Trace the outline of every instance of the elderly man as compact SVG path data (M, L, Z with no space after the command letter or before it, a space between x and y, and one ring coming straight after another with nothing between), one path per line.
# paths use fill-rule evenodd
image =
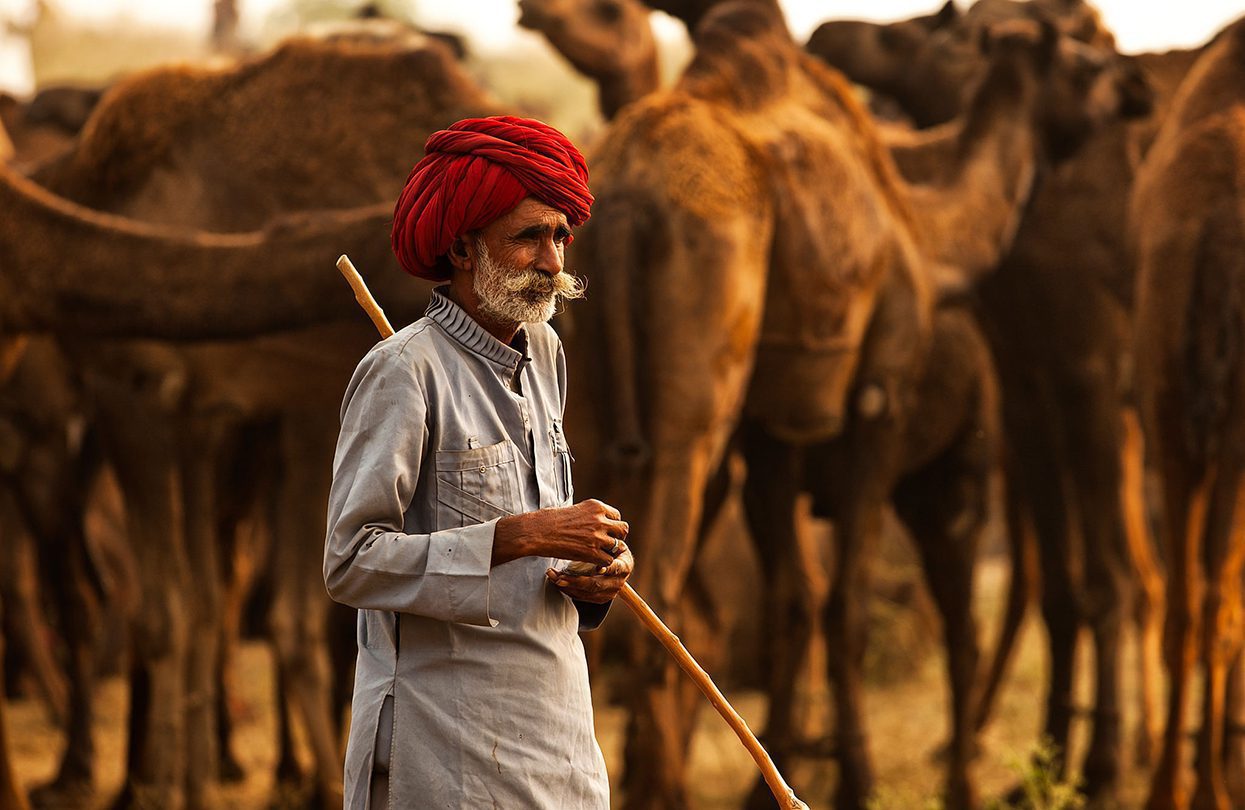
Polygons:
M578 280L563 272L564 251L573 227L588 219L591 202L584 158L561 133L534 120L499 117L465 120L431 136L396 205L392 244L403 268L421 278L449 281L436 289L424 317L378 344L360 363L345 393L330 502L324 574L332 598L360 609L357 670L345 774L347 808L608 808L608 780L595 736L585 656L576 631L596 627L633 568L625 524L616 509L594 500L572 505L571 458L561 426L567 381L562 346L547 322L561 299L583 295ZM568 560L592 564L581 577L562 570Z

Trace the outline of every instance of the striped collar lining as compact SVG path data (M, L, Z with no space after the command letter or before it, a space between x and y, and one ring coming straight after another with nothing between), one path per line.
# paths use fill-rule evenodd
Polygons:
M524 357L524 354L498 340L445 295L448 285L443 285L433 290L425 315L442 327L445 332L469 350L485 358L496 362L513 371Z

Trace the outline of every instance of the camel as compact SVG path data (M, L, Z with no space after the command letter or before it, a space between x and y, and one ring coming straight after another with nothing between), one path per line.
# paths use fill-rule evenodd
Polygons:
M28 171L62 153L80 130L102 95L102 90L96 88L69 86L55 86L42 89L26 103L6 94L0 94L0 121L11 143L12 155L3 159L13 163L20 171Z
M953 243L921 230L874 126L838 76L793 48L781 19L754 4L733 4L709 14L696 35L697 55L678 86L625 108L593 153L597 214L574 249L578 268L589 272L598 296L574 316L568 351L581 370L576 379L595 378L583 397L610 406L578 414L575 435L610 461L612 470L581 463L585 491L602 491L629 516L634 538L661 537L661 554L640 555L637 584L680 623L691 622L696 610L680 597L695 560L696 539L720 506L721 465L744 408L760 429L782 439L807 443L834 437L859 420L849 433L853 474L842 477L840 532L852 538L828 618L836 628L835 659L841 770L840 805L861 806L872 787L859 717L859 677L854 673L857 627L859 559L893 485L902 431L930 346L935 280L926 265L935 261L980 273L984 252L954 256ZM680 771L687 729L671 718L680 705L659 662L646 659L648 688L635 697L633 727L651 741L648 747L628 745L626 790L628 807L674 807L684 800ZM1008 61L1026 113L1037 94L1025 59L1076 62L1051 33L1044 47L1024 36L1007 42L1033 55ZM1020 205L1038 143L1026 114L1020 117L1030 148L1009 177L994 175L1002 196ZM982 227L1004 239L1014 215L1005 211ZM1104 76L1102 89L1118 105L1118 76ZM997 166L997 156L987 147L965 153ZM1007 127L1015 117L993 109L993 123ZM839 190L832 200L819 193L828 181ZM661 294L644 286L649 278L662 280Z
M85 506L97 466L79 389L66 361L50 338L23 336L5 339L4 383L0 390L0 415L10 447L0 479L0 523L7 538L1 588L9 608L6 617L20 656L24 657L56 723L66 729L67 739L54 782L35 791L34 803L43 805L53 796L72 801L89 787L94 750L92 737L95 637L103 600L119 607L118 592L126 590L124 565L101 571L87 543ZM5 108L6 130L16 133L16 142L6 161L14 167L35 165L67 150L99 97L99 91L74 88L51 88L40 92L29 103ZM53 609L66 649L70 677L66 678L56 660L53 641L57 636L43 616L46 609ZM109 546L104 554L126 554L111 537L95 537Z
M659 84L659 64L656 43L649 20L650 9L636 0L521 0L519 25L540 32L578 71L598 82L598 106L605 119L612 119L623 106L656 90Z
M1086 0L979 0L963 12L950 0L934 13L887 24L850 20L833 20L822 24L811 34L805 49L843 71L849 78L899 103L901 109L920 128L950 121L964 108L965 95L985 69L972 35L966 36L994 23L1018 18L1054 21L1065 35L1107 50L1114 50L1114 39L1097 12Z
M1225 810L1232 806L1225 780L1225 765L1241 768L1239 756L1226 764L1224 717L1230 663L1242 642L1239 622L1245 543L1241 536L1240 499L1245 480L1245 375L1241 370L1242 300L1245 289L1245 189L1241 169L1245 144L1245 21L1241 18L1220 33L1189 72L1137 174L1129 206L1129 239L1138 259L1136 337L1138 390L1149 456L1163 483L1161 531L1169 569L1170 594L1166 655L1170 686L1162 752L1153 776L1146 808ZM1185 708L1195 665L1202 666L1205 682L1197 744L1196 778L1191 800L1184 775Z
M1197 51L1142 55L1136 60L1153 91L1155 112L1132 123L1112 125L1093 137L1080 154L1047 179L1027 212L1009 257L979 288L980 312L1002 377L1006 432L1013 449L1008 455L1008 511L1015 569L1007 614L982 701L979 724L986 721L1037 573L1031 543L1041 548L1043 611L1050 630L1052 681L1047 703L1045 733L1065 747L1072 716L1073 654L1078 627L1089 621L1098 651L1098 693L1095 732L1085 770L1088 791L1111 793L1121 761L1116 677L1121 621L1133 602L1141 641L1142 722L1137 733L1137 760L1147 762L1159 734L1157 674L1164 586L1150 547L1143 501L1139 430L1127 394L1132 275L1122 224L1138 150L1144 148L1174 89ZM900 69L899 62L881 55L867 78L872 86L891 88L919 122L926 105L955 110L960 93L944 91L939 82L901 89L878 78ZM900 168L924 175L942 162L922 141L939 139L935 129L897 152ZM954 60L951 31L927 46L941 53L942 64ZM1097 40L1110 36L1082 26L1081 38ZM978 61L955 69L968 75L983 68ZM850 53L844 66L856 70ZM965 15L969 23L980 3Z
M144 594L134 632L137 664L129 778L121 803L152 801L168 807L211 802L214 757L211 729L217 578L188 573L216 571L212 459L238 423L275 418L283 455L272 563L276 578L272 625L282 688L301 714L316 761L316 802L340 806L340 762L324 641L327 606L317 562L336 409L349 372L375 339L332 274L316 270L343 249L358 250L395 316L415 317L425 288L401 280L382 250L390 203L398 188L426 133L465 115L488 113L491 103L465 76L447 52L406 37L402 42L355 35L326 42L294 41L252 64L217 73L165 68L114 88L71 153L36 174L37 183L6 171L0 191L22 224L0 237L6 267L22 267L29 275L0 282L18 298L0 319L4 328L49 329L96 305L112 311L60 340L86 375L104 439L125 493ZM293 327L302 330L246 342L169 345L97 339L99 335L198 338L242 337ZM65 256L70 235L88 272L116 275L114 282L35 269L79 262ZM333 99L309 108L301 85L334 87ZM56 293L44 300L27 278L37 275ZM84 299L69 295L81 282L88 288ZM210 698L185 703L187 692Z

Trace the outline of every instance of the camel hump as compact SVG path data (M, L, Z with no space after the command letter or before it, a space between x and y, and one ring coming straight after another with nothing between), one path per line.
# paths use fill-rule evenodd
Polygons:
M1196 463L1203 464L1216 457L1222 446L1231 420L1241 417L1232 413L1240 404L1240 396L1245 390L1245 290L1245 225L1240 211L1228 206L1218 206L1204 222L1196 248L1191 292L1185 316L1185 340L1182 384L1186 403L1184 428L1188 452Z
M446 49L413 32L393 40L293 38L256 59L215 68L185 66L156 68L118 83L104 97L69 157L36 178L59 194L91 206L148 218L162 218L169 206L149 203L172 183L185 200L196 190L249 199L261 212L232 207L224 220L206 224L225 231L256 227L276 209L343 207L395 196L426 134L464 114L487 110L491 105ZM176 208L178 216L202 219L201 204L185 203ZM406 88L396 106L394 88ZM262 182L260 193L247 185Z

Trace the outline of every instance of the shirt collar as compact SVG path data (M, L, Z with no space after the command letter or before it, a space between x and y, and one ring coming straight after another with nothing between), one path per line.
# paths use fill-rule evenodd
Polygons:
M446 295L449 285L443 285L433 290L425 315L439 325L450 336L470 351L504 366L513 371L526 357L525 353L503 343L491 334ZM527 343L524 327L520 327L521 337L517 335L517 343L526 349Z

